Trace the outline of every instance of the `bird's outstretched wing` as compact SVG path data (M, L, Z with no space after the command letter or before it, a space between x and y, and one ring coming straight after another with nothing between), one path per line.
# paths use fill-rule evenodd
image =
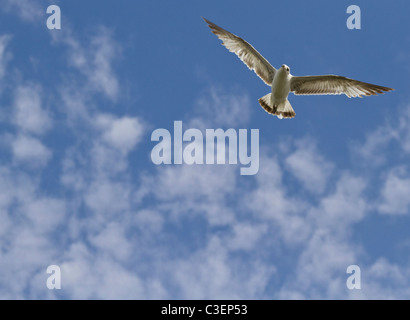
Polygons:
M227 31L204 18L203 18L207 24L208 24L212 31L219 39L223 41L223 45L231 52L235 53L248 67L249 69L254 70L257 75L268 85L271 86L276 69L250 44L241 38Z
M344 94L349 97L360 97L380 94L394 89L367 83L344 77L335 75L323 75L321 76L312 76L292 77L290 86L290 90L297 95L337 95Z

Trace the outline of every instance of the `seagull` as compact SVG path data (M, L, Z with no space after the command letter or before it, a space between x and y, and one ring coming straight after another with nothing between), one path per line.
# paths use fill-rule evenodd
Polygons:
M269 86L271 87L272 91L258 100L263 109L267 112L279 118L294 118L296 114L287 98L291 91L296 95L338 95L345 94L348 98L375 95L390 91L394 89L359 81L345 77L336 75L302 76L295 76L291 75L289 66L283 64L279 69L275 69L253 46L241 38L227 31L208 20L203 18L213 32L222 42L222 43L229 51L234 53Z

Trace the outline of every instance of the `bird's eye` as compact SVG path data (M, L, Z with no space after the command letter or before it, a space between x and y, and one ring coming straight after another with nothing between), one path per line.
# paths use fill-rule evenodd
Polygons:
M285 69L289 72L290 69L288 68Z

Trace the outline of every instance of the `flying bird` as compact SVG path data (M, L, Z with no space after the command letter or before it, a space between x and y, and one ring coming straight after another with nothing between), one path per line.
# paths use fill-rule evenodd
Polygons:
M295 76L291 75L289 66L283 64L279 69L275 69L253 46L241 38L227 31L208 20L203 18L216 36L223 41L222 43L229 51L234 53L269 86L272 88L271 92L258 100L263 109L267 112L280 118L294 118L296 114L287 98L291 91L296 95L336 95L345 94L348 98L375 95L383 93L394 89L335 75L305 76Z

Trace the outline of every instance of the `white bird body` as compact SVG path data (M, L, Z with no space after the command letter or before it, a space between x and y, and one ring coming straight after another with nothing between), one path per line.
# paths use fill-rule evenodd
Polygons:
M273 105L277 105L284 102L287 98L289 94L290 90L291 75L284 69L288 66L283 65L275 74L272 84L272 103Z
M271 86L271 92L258 100L260 104L267 112L280 118L292 118L296 115L291 105L288 100L289 93L292 92L296 95L337 95L344 94L349 97L359 97L380 94L394 89L335 75L305 76L291 76L290 69L287 65L282 65L280 69L275 69L253 46L241 38L227 31L204 18L214 34L223 41L223 45L230 51L234 53L269 86Z

